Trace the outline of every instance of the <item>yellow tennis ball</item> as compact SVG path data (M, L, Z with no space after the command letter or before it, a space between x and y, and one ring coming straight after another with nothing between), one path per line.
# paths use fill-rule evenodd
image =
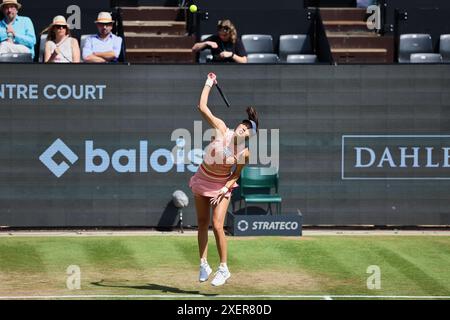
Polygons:
M191 13L193 13L197 12L198 9L196 5L195 4L191 4L193 5L190 5L189 9Z

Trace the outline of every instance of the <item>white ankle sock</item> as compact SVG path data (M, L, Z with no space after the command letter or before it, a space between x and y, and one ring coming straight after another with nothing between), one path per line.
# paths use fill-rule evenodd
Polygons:
M204 264L208 264L207 259L205 258L201 258L200 260L200 264L203 265Z
M227 263L220 263L220 267L225 268L227 270L228 270Z

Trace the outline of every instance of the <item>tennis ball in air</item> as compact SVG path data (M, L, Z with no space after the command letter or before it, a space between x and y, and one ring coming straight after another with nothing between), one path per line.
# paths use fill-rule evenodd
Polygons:
M190 5L189 9L191 13L193 13L197 12L198 9L196 5L195 4L191 4L193 5Z

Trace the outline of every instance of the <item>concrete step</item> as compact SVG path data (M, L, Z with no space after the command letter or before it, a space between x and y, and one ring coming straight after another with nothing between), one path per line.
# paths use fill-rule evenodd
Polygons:
M127 49L127 61L131 63L195 63L195 54L189 49L172 49L150 48L143 49Z
M391 59L388 54L388 50L380 48L332 48L331 53L335 62L339 64L354 63L392 63Z
M335 20L361 21L366 21L368 15L367 14L365 9L359 8L320 8L320 13L322 20L326 20L330 21Z
M182 21L146 21L135 20L131 21L123 21L124 32L129 33L127 32L142 33L159 34L182 35L186 34L186 22Z
M342 31L338 32L330 31L326 31L326 35L329 36L339 36L358 37L362 37L360 36L369 37L380 37L380 35L374 32L364 31Z
M379 47L388 49L394 47L394 42L393 37L371 36L363 35L359 36L355 35L341 35L329 34L327 36L330 46L334 48L344 48L348 47L353 48L377 48Z
M126 32L125 35L126 47L131 49L144 48L174 48L191 49L195 42L195 36L164 35L160 35L143 33L138 33Z
M359 21L339 20L324 20L323 23L325 30L333 32L373 32L372 30L368 29L367 24L365 21Z
M128 21L132 20L151 21L185 21L185 10L178 7L162 7L144 6L139 7L121 7L122 19Z
M381 36L376 34L366 33L338 33L328 32L327 36L332 52L341 54L346 51L347 53L344 58L340 57L338 59L347 61L355 55L355 54L363 59L357 61L364 62L374 62L373 60L367 61L366 49L374 53L375 62L392 63L394 62L394 38L391 36ZM381 53L385 53L381 60L379 54Z

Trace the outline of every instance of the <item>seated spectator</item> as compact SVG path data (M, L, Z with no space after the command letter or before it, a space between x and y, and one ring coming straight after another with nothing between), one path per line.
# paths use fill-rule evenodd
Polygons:
M202 42L197 43L193 46L192 51L197 52L210 47L212 53L214 62L226 62L247 63L247 53L241 41L237 35L237 30L230 20L223 20L218 22L217 30L218 30L217 34L209 37Z
M98 33L89 37L82 49L83 58L84 62L91 63L100 63L117 62L121 52L122 44L122 38L112 34L113 22L111 14L107 12L100 12L96 21L95 22L97 26Z
M80 63L80 48L77 39L71 37L70 29L64 16L59 15L54 18L52 24L41 33L48 33L44 54L44 62L49 63Z
M4 19L0 23L0 54L7 53L31 53L32 57L34 57L34 47L36 43L36 38L33 24L30 18L18 15L18 12L21 8L21 4L16 1L18 0L3 0L0 5L0 9L4 15Z

